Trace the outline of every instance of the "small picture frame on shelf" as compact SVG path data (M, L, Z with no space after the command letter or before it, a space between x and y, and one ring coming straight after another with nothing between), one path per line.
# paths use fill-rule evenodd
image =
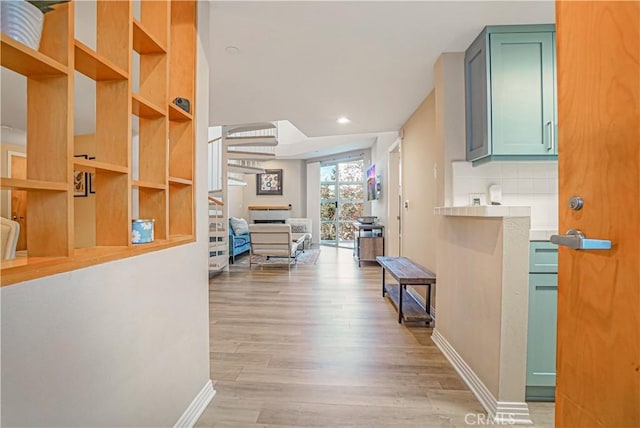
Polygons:
M95 173L92 173L88 174L88 190L90 194L95 194ZM95 156L93 157L88 157L89 160L95 160Z
M283 169L272 169L270 170L265 170L265 172L256 174L257 183L256 184L256 195L283 195Z
M80 171L74 171L73 176L74 183L73 181L74 189L74 197L88 197L87 178L87 173ZM89 157L86 155L74 155L74 157L79 157L87 159Z

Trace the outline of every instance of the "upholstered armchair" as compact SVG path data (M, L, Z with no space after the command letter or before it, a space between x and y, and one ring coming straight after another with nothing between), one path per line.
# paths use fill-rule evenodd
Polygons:
M1 232L0 236L1 256L2 260L7 260L15 258L16 249L20 227L19 223L0 216L0 226Z
M297 240L304 237L303 245L302 249L306 248L310 248L312 241L312 222L310 218L289 218L284 221L291 226L291 230L293 239L297 241Z
M283 258L285 263L290 267L291 263L296 263L298 252L303 244L304 238L294 239L291 232L291 226L287 224L282 224L271 223L267 224L249 224L250 244L250 269L253 262L253 256L258 256L278 258Z

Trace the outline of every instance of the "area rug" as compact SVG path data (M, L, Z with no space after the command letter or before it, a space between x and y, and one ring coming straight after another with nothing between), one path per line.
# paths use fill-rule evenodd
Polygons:
M304 265L313 265L317 262L320 252L320 248L312 248L310 249L305 249L304 252L299 253L297 259L297 264ZM288 262L286 258L274 257L269 257L269 259L263 256L253 256L252 260L252 264L269 265L284 265ZM237 265L249 265L249 257L248 255L235 260ZM294 261L291 266L295 265Z

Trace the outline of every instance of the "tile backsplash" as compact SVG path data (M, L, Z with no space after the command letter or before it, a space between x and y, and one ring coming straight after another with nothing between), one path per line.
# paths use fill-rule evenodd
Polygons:
M489 185L498 184L502 186L502 204L513 206L531 206L531 229L538 230L557 230L558 224L558 174L556 161L520 162L511 162L505 161L491 162L475 167L469 162L455 160L452 164L452 186L454 206L470 206L470 194L480 194L485 195L486 200L489 204Z

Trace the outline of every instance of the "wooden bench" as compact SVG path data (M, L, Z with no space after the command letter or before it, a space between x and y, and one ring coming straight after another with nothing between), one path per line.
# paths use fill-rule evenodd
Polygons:
M398 309L398 322L402 324L403 316L403 293L405 298L410 297L406 291L406 285L427 287L425 315L423 319L429 322L432 320L430 314L431 285L436 283L436 274L404 257L395 257L377 256L376 261L382 266L382 295L383 298L387 292ZM395 289L388 288L385 283L385 274L387 270L394 279L398 281L398 292L396 297L395 293Z

